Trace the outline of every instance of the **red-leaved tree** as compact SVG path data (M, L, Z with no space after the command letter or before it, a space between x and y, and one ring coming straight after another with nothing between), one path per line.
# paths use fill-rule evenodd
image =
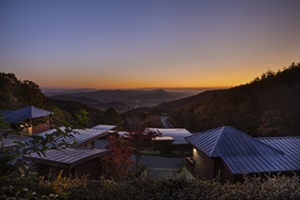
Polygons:
M133 149L132 144L130 140L121 138L114 136L109 136L108 138L109 144L106 148L109 150L111 150L111 154L105 157L104 162L104 168L105 174L116 179L120 179L123 178L126 173L128 167L133 163L130 157L133 151Z

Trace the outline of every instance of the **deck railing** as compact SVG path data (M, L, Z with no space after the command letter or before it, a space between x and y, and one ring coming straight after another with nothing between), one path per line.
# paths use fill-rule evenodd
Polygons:
M186 161L186 166L189 171L193 174L195 166L195 162L193 158L192 157L188 157L184 160Z

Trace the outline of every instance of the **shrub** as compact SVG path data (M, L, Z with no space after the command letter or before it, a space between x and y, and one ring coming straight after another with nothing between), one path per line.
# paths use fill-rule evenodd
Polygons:
M244 183L221 183L215 180L204 180L196 179L190 180L182 179L150 180L138 178L129 180L120 181L116 181L109 179L100 178L99 180L89 180L88 177L76 178L63 177L61 172L54 180L50 181L35 176L29 177L20 177L15 174L0 178L0 199L6 199L10 197L14 198L33 199L87 199L91 200L96 199L115 200L124 199L139 200L143 199L152 200L174 200L180 199L184 200L209 199L262 199L266 200L271 199L300 199L300 178L296 175L292 177L280 176L270 176L264 179L260 177L245 178Z

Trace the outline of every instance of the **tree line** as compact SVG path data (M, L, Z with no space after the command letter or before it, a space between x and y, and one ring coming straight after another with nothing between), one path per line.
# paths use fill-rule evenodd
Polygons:
M168 113L170 117L169 119L174 127L185 128L192 132L199 132L222 126L232 126L244 132L253 136L283 136L300 135L300 63L293 63L287 68L274 72L269 70L249 83L228 89L207 91L194 96L162 104L152 108L144 108L127 112L123 114L123 122L127 128L140 129L150 124L151 125L161 126L159 119L162 113Z

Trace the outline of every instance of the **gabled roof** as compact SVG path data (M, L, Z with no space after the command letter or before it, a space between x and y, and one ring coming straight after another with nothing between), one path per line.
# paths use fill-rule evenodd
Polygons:
M281 161L287 164L291 165L291 168L296 171L296 170L300 170L300 137L299 136L295 137L274 137L256 138L262 142L267 144L275 148L279 149L285 153L284 157L285 158Z
M192 135L190 132L183 128L147 128L143 131L146 133L154 133L161 134L162 137L170 137L174 139L174 140L171 144L177 145L184 144L190 144L184 138Z
M190 143L210 157L220 157L224 162L233 174L262 173L270 172L293 171L300 171L300 137L280 138L254 138L230 126L222 127L195 134L185 139L190 142Z
M71 135L75 138L77 143L76 143L75 147L78 147L89 143L97 139L105 136L108 134L107 130L103 130L85 129L75 129L74 131L69 133L69 135ZM59 143L63 140L67 143L70 144L74 141L73 138L60 136L56 140L57 145ZM52 134L57 131L56 129L52 129L40 133L35 135L37 135L42 137L46 137L47 134ZM32 139L30 138L32 137L27 137L22 140L22 142L27 142ZM59 128L63 131L64 131L64 128Z
M45 151L45 156L40 156L35 153L30 154L32 155L27 155L23 157L26 160L33 161L37 163L66 168L72 168L85 162L96 158L99 158L100 156L108 154L110 151L103 149L67 149L63 150L49 150Z
M26 107L16 110L12 110L10 111L6 110L2 112L3 114L3 120L10 123L20 123L25 121L25 120L34 118L43 117L47 116L51 114L51 112L34 106L26 106Z
M273 147L274 148L279 149L285 153L285 155L293 155L300 158L300 136L297 136L293 137L266 137L256 138L260 141Z
M283 155L283 152L250 136L232 127L228 126L222 127L195 134L191 136L186 138L186 140L210 157L235 156L250 156L248 155L260 156Z

